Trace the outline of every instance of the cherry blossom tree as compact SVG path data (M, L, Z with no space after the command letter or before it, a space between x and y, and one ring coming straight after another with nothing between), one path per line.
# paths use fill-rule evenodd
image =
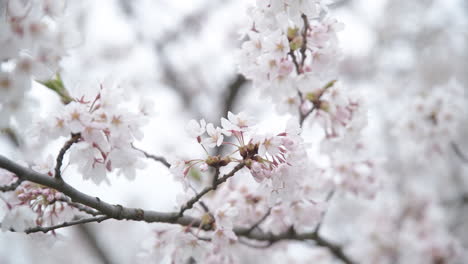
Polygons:
M166 57L165 45L180 37L174 32L164 33L161 42L152 43L160 58L159 72L192 115L180 115L185 129L169 119L155 127L153 122L163 119L159 105L165 98L154 98L138 81L128 82L93 72L93 59L73 52L87 43L81 34L83 17L87 12L82 2L40 0L0 0L0 127L9 146L0 152L1 227L4 234L26 234L26 239L37 239L52 246L67 238L66 230L94 223L97 228L122 221L142 222L152 230L141 234L133 262L150 263L383 263L463 263L466 259L466 223L457 219L466 208L467 182L463 172L468 161L463 134L466 130L467 100L464 94L465 82L455 74L442 82L430 83L424 74L411 75L413 79L397 88L385 81L378 87L352 87L366 79L358 71L346 70L351 63L372 63L372 58L344 58L338 34L348 29L334 13L335 4L322 0L257 0L244 6L242 26L237 25L241 41L232 58L239 71L227 86L221 109L214 111L204 109L193 87L205 86L197 78L182 80L184 70L176 71L176 64ZM178 191L171 192L173 204L166 210L116 203L96 194L91 195L76 182L102 189L119 181L130 183L156 171L161 186L167 178ZM165 136L174 140L178 147L169 151L153 147L148 139L166 141ZM50 97L58 103L53 111L42 116L38 98ZM82 229L104 262L116 262L105 258L94 235ZM139 9L122 0L123 15L130 17ZM130 30L146 42L155 42L136 26ZM212 7L202 7L202 13L181 22L186 28L195 20ZM73 60L87 65L73 76ZM220 93L208 89L208 102ZM268 124L264 111L273 117L273 124ZM247 87L250 92L242 98L239 91ZM186 68L196 77L197 69Z

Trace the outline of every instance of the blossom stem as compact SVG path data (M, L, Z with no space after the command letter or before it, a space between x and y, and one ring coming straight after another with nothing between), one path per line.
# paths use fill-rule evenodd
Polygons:
M80 134L72 134L72 136L64 145L61 149L57 157L56 161L55 174L55 178L62 180L61 173L61 168L63 161L64 156L67 151L69 150L72 145L80 140L81 136Z

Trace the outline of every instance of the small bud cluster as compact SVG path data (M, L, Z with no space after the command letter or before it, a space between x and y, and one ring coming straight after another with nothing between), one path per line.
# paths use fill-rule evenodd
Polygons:
M62 200L64 195L57 191L35 183L23 181L15 190L2 194L1 198L5 203L7 210L2 222L2 229L6 230L12 228L17 231L21 231L27 228L37 226L50 226L61 223L72 219L75 213L72 207ZM54 163L52 157L49 156L46 164L40 164L32 167L35 170L53 177ZM11 178L10 182L16 181L15 176L4 170L0 170L0 178L4 179Z

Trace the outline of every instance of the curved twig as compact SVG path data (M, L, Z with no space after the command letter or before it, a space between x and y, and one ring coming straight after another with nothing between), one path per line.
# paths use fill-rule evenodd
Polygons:
M216 189L218 185L224 182L231 177L235 175L235 173L244 167L245 165L244 163L240 163L237 165L231 171L231 172L216 180L211 186L207 187L197 194L186 203L180 210L178 216L182 217L184 212L187 210L192 208L194 204L198 202L204 195L211 191Z
M17 179L15 182L8 185L0 186L0 192L5 192L17 190L15 189L20 185L23 180L21 179Z
M72 134L71 138L67 141L66 142L62 148L61 148L56 160L55 173L55 178L60 179L61 179L61 168L63 161L64 156L69 149L70 149L73 144L78 142L81 137L81 135L79 134Z
M148 158L153 159L153 160L161 163L168 168L172 167L171 166L171 165L165 158L161 156L157 156L152 154L150 154L147 152L132 145L132 147L137 150L143 153L147 159Z

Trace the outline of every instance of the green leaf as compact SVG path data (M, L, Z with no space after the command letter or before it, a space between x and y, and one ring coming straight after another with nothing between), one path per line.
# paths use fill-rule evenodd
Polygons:
M39 82L48 88L55 92L60 96L62 103L67 104L74 100L73 99L69 94L65 87L61 78L59 74L57 74L55 79L47 80L49 81Z

